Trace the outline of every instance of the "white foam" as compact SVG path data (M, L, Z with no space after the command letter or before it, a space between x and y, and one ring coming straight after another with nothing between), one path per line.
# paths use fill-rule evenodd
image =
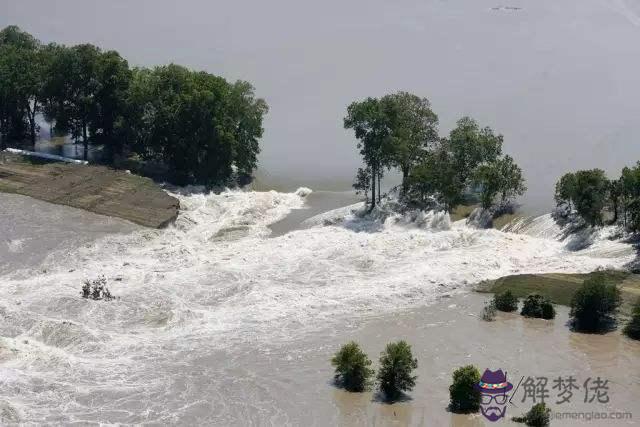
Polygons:
M303 191L294 193L228 191L221 194L176 194L183 208L175 225L165 230L143 230L127 236L109 236L71 253L54 256L45 273L36 272L27 280L3 276L0 295L0 334L11 340L14 350L8 362L0 362L0 372L5 386L0 395L9 400L20 390L22 402L29 402L23 416L27 421L41 419L55 407L68 413L84 413L88 409L77 401L69 401L75 383L119 391L126 382L128 392L165 387L151 380L159 367L174 364L183 352L204 357L217 349L231 348L236 344L294 339L345 318L429 304L441 295L466 290L471 283L515 273L561 272L586 272L601 267L619 267L635 257L629 245L599 239L585 251L569 252L564 243L550 238L547 231L538 232L544 236L468 228L463 222L451 223L447 214L430 212L388 217L384 223L352 214L356 204L307 221L312 227L270 239L268 226L304 204ZM112 302L84 300L78 295L83 280L105 274L110 291L121 298ZM46 394L34 392L40 383L51 384L52 390ZM551 228L543 218L532 222L544 230Z

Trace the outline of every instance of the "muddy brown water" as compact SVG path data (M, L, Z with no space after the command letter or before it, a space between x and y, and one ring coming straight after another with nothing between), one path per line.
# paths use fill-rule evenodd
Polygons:
M552 321L524 318L516 314L499 313L496 322L486 322L477 317L488 297L471 292L442 299L435 305L412 311L377 317L353 324L347 322L340 328L324 331L281 348L270 349L259 354L249 351L234 362L245 376L255 380L252 402L238 402L226 409L236 413L228 418L242 425L241 420L287 425L330 425L361 426L370 425L445 426L521 425L509 419L528 410L534 404L530 396L523 402L524 388L515 388L522 377L548 377L549 398L545 402L556 412L616 412L631 413L632 419L603 421L599 420L554 420L552 425L636 425L640 412L640 343L628 339L617 332L599 335L573 333L566 325L569 310L565 307L558 307L558 317ZM417 385L404 401L392 404L383 403L376 392L349 393L332 385L332 371L329 360L340 344L352 340L359 342L377 366L378 355L386 343L405 338L411 345L419 363ZM512 404L507 407L507 419L492 424L480 415L456 415L447 411L449 386L453 369L471 363L481 369L503 369L514 386ZM591 386L597 377L608 381L609 403L585 403L583 385L591 377ZM553 379L560 377L574 377L579 387L568 402L556 405L558 390L553 390ZM239 390L247 384L228 381L227 395L244 394Z

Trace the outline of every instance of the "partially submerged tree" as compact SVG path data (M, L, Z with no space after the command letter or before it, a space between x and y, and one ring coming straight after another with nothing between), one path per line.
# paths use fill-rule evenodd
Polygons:
M450 397L449 410L455 413L468 413L477 412L480 408L480 402L481 398L480 393L476 388L481 378L480 373L476 367L472 365L469 365L456 369L453 374L453 382L449 388Z
M603 275L596 275L586 280L581 287L577 290L572 299L570 314L574 327L578 330L590 332L595 332L609 329L615 324L617 311L621 303L621 298L620 291L615 284L607 284Z
M331 362L335 369L335 378L346 390L358 392L364 391L370 384L374 371L370 367L372 363L368 357L360 348L358 344L352 341L342 346L332 359Z
M375 98L368 98L363 101L355 102L348 106L347 111L347 115L344 119L344 127L347 129L353 129L358 142L358 147L366 167L371 171L371 202L370 209L375 208L376 202L376 181L381 169L389 165L390 152L391 148L390 142L391 130L382 104L380 100Z
M410 345L402 340L395 343L388 344L380 357L380 366L377 377L380 389L388 400L394 400L400 397L401 393L407 391L411 391L415 385L417 377L411 374L418 366L417 360L413 357Z

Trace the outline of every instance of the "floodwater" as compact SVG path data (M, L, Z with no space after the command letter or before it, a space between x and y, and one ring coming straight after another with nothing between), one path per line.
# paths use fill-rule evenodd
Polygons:
M18 196L2 195L0 278L0 423L51 424L89 423L203 425L484 425L481 416L455 416L446 411L448 386L453 369L469 363L482 368L503 369L515 385L524 376L574 376L580 385L591 376L609 379L609 404L584 403L578 391L567 411L629 411L638 416L640 346L616 333L601 335L572 334L566 326L567 310L560 307L556 321L533 320L505 314L489 324L477 318L487 297L470 292L474 283L512 273L583 272L602 267L620 267L635 257L632 247L597 234L588 248L576 252L557 239L559 231L548 215L513 227L511 232L475 229L435 213L373 221L353 217L350 206L308 217L322 206L341 206L352 201L345 195L314 194L299 190L294 193L229 191L219 194L178 193L182 210L175 225L164 230L141 229L129 223ZM375 393L350 394L334 387L329 359L341 344L353 339L359 341L375 363L386 342L406 338L419 361L417 386L405 401L391 405L380 402ZM80 298L82 281L104 275L116 301L93 301ZM300 210L309 210L274 235L275 223ZM515 416L532 405L514 400L507 413Z

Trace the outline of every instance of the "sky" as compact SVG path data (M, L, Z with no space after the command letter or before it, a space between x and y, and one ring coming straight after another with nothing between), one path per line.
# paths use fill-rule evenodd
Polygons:
M504 151L513 156L523 169L529 189L524 203L546 209L551 206L554 182L565 172L581 168L601 167L614 177L622 167L640 161L640 0L331 0L233 0L107 0L0 0L0 27L16 24L45 42L72 44L87 42L118 51L133 65L159 65L173 62L214 73L233 81L240 79L250 81L270 107L261 144L260 167L264 174L293 183L348 187L360 162L353 134L341 126L347 105L355 100L403 90L427 97L440 118L440 134L446 135L462 115L469 115L505 136Z

